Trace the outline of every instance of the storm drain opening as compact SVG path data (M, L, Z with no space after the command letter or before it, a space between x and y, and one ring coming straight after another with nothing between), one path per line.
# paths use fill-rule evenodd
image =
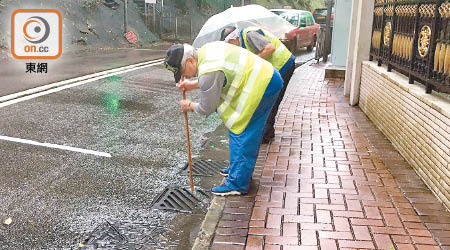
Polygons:
M188 187L166 187L160 195L158 195L152 203L151 207L154 209L167 210L175 211L184 213L205 212L209 203L211 199L211 194L205 191L200 188L196 187L193 194Z
M148 249L148 247L158 247L164 245L170 244L170 242L162 242L161 236L166 229L165 228L143 223L134 223L130 222L120 223L111 223L105 220L105 222L96 227L84 241L79 245L79 249L85 250L94 249L136 249Z
M192 165L193 169L193 175L196 176L212 177L214 175L219 173L220 169L229 167L229 163L226 161L201 160L194 160ZM189 167L187 162L186 164L183 168L179 173L181 175L188 175L189 173Z

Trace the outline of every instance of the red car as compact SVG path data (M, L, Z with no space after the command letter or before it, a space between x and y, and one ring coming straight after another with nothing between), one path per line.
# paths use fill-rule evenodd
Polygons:
M316 23L311 12L302 10L288 9L272 9L271 11L276 14L280 16L295 26L297 27L284 35L280 40L293 52L297 51L298 48L306 47L310 51L315 47L317 39L317 35L320 29L320 25Z

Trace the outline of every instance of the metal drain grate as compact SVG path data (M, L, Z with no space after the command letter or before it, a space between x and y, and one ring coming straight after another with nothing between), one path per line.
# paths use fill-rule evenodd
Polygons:
M156 247L161 244L163 245L169 242L161 242L160 236L166 229L152 225L141 223L111 223L106 221L95 228L84 242L80 249L84 250L97 249L148 249L148 247Z
M195 189L194 194L186 187L168 187L157 197L156 197L151 206L154 209L169 210L181 212L186 213L191 213L197 208L204 208L206 203L209 203L210 199L210 195L206 192L200 189Z
M193 169L193 175L196 176L206 176L210 177L214 175L214 174L218 174L220 169L229 167L229 163L226 161L222 161L202 160L195 160L192 165ZM181 175L187 175L189 174L188 163L186 163L186 164L180 172Z

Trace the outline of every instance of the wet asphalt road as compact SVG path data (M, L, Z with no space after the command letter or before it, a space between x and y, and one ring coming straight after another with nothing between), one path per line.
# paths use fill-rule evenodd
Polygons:
M170 44L163 43L144 49L103 49L75 51L70 51L66 52L57 60L18 60L11 58L1 58L0 63L0 73L1 77L0 86L0 96L2 96L50 83L111 69L164 57ZM48 73L26 73L26 63L40 63L44 62L48 63Z
M161 236L151 240L152 248L165 249L176 248L179 242L166 239L165 234L183 234L182 229L171 228L176 213L149 209L152 201L167 185L188 185L188 178L177 174L186 162L184 119L179 109L180 94L175 88L172 75L161 65L122 74L8 106L0 109L0 135L97 151L112 154L111 158L0 140L0 221L11 216L13 223L9 226L0 226L0 249L74 249L98 226L106 221L125 223L160 229ZM193 157L199 154L206 133L216 130L221 123L216 115L205 117L189 113ZM302 50L297 60L301 62L312 55ZM197 95L189 94L188 98L197 99ZM2 77L1 84L8 85Z
M306 48L302 48L298 50L296 54L296 58L295 63L296 63L296 67L298 67L304 64L310 60L314 58L315 53L315 49L314 47L313 51L307 51L307 49Z

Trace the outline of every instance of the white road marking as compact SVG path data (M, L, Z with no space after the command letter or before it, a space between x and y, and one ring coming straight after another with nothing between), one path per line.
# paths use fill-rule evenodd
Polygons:
M11 137L5 136L0 136L0 140L4 140L7 141L20 143L32 145L45 147L50 148L59 149L69 151L77 152L86 154L97 155L95 156L111 157L111 154L107 153L84 149L72 147L70 146L60 145L48 143L43 143L30 140Z
M84 76L58 82L34 88L20 92L1 97L0 98L0 108L28 100L45 95L57 92L66 89L81 85L98 80L111 76L121 74L140 69L161 64L163 63L163 59L157 59L155 60L136 64L100 72ZM51 148L64 150L106 157L111 157L111 154L107 153L73 147L69 146L38 142L30 140L4 136L0 136L0 140L20 143Z
M62 81L41 86L34 88L19 92L0 97L0 103L4 102L24 96L30 95L39 92L58 87L77 82L101 76L105 76L106 77L111 76L111 73L120 74L129 69L133 69L134 70L144 68L140 66L147 66L147 67L156 65L162 63L164 59L158 59L150 61L135 64L114 69L108 70L103 71L87 75L66 80ZM102 79L101 77L96 79Z
M58 92L62 90L86 84L87 83L102 79L110 76L117 75L136 70L152 66L158 65L163 63L163 61L159 61L154 63L141 63L140 66L133 65L133 67L129 66L121 68L122 70L117 69L113 70L115 72L100 75L96 77L93 77L90 75L93 78L86 79L88 80L76 81L71 84L61 84L61 82L57 85L59 83L50 84L55 86L64 85L59 87L53 88L43 91L23 96L24 95L17 95L23 97L19 97L2 102L0 102L0 108L28 100L38 97L53 93ZM95 73L100 74L101 73ZM86 77L88 76L83 76ZM79 77L82 78L84 77ZM75 79L70 79L73 80ZM46 86L41 86L44 87ZM15 93L18 94L20 93Z

